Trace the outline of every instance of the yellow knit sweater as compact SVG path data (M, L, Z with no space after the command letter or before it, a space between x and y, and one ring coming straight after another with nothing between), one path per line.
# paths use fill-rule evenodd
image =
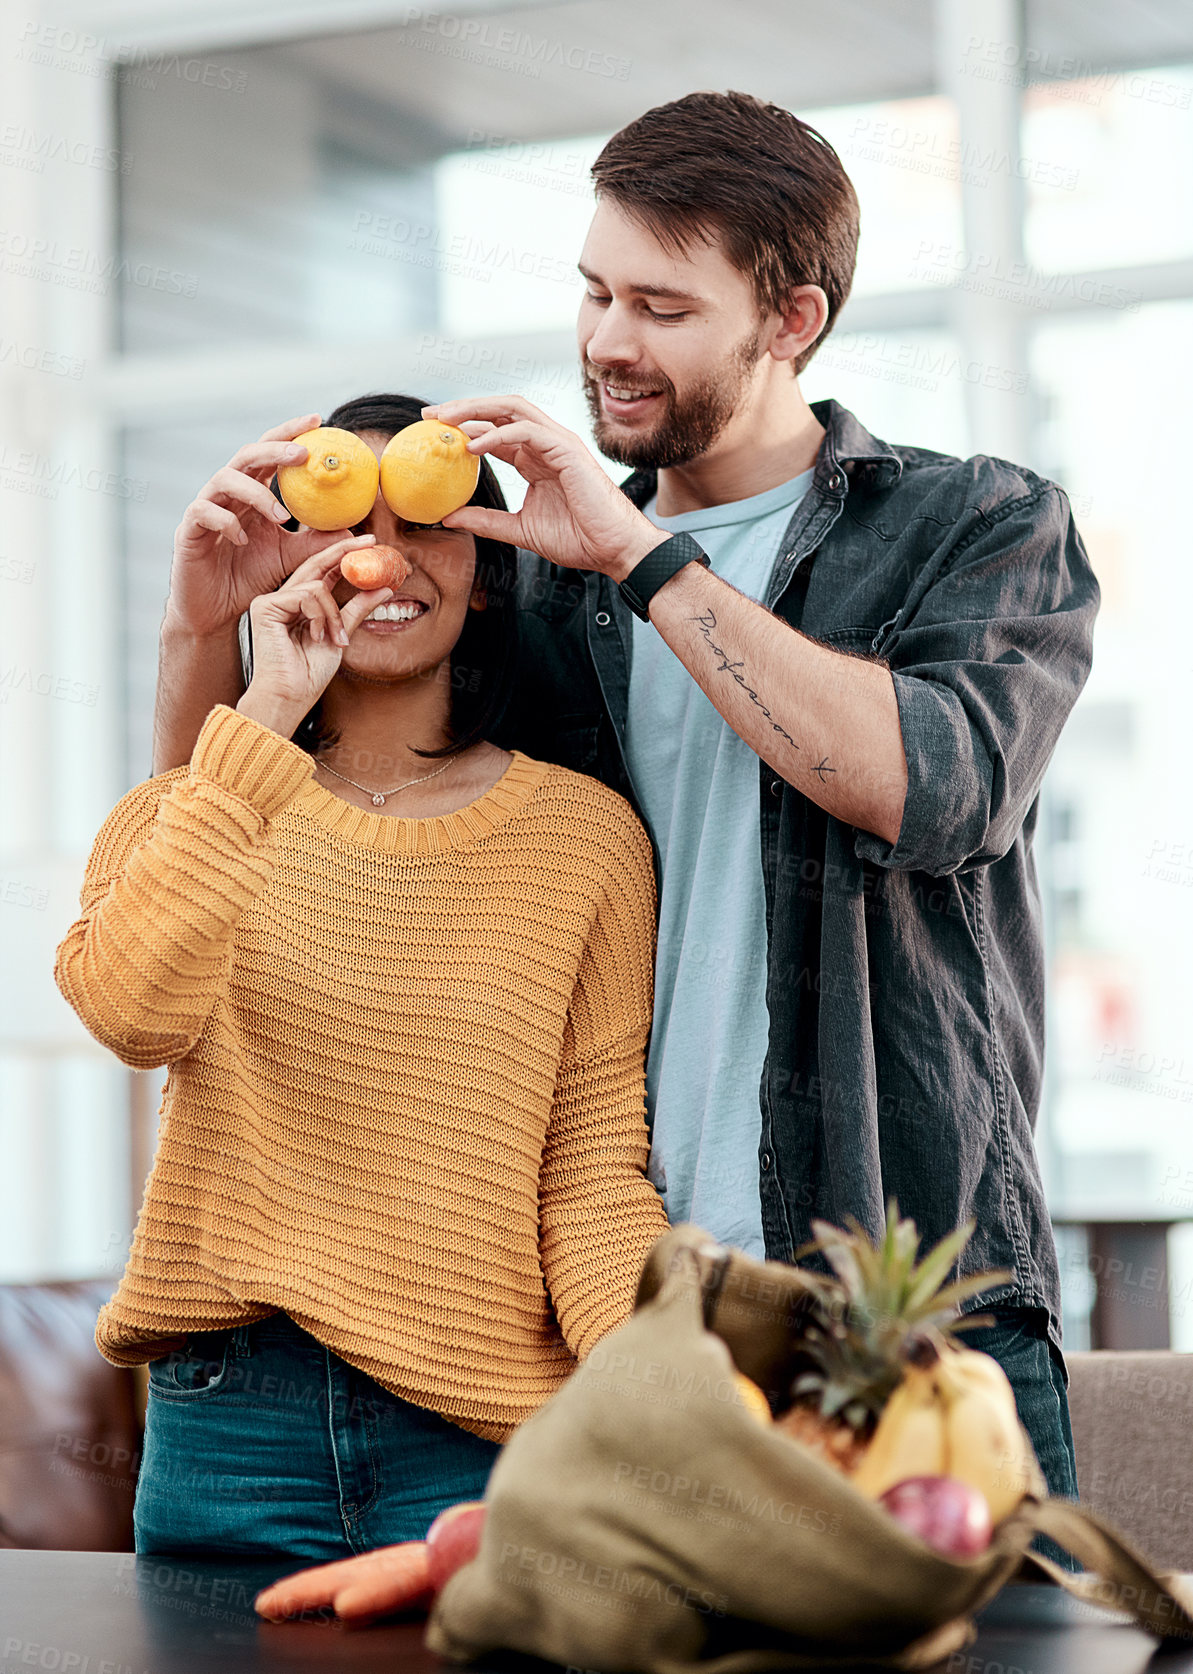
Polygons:
M97 1346L116 1365L144 1362L180 1346L188 1332L229 1327L280 1311L393 1392L497 1441L548 1399L597 1340L627 1316L644 1255L667 1221L646 1173L643 1058L651 1005L654 882L648 840L626 802L594 779L517 754L500 780L477 801L451 815L414 820L374 815L349 805L315 783L309 756L266 728L221 706L207 720L189 765L136 787L107 819L88 862L79 918L58 949L57 984L94 1036L133 1068L169 1064L158 1147L124 1278L98 1319Z

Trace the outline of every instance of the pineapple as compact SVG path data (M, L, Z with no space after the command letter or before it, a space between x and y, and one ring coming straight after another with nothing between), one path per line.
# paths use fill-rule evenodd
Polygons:
M791 1406L776 1419L778 1428L848 1474L858 1467L884 1406L917 1354L935 1353L941 1337L986 1321L957 1318L959 1303L1011 1275L1005 1272L989 1272L944 1284L973 1230L973 1220L944 1238L917 1263L918 1235L914 1221L900 1218L896 1201L889 1202L884 1238L876 1247L858 1222L848 1217L848 1230L814 1220L812 1242L797 1251L797 1260L819 1251L833 1270L831 1275L809 1273L813 1300L811 1318L798 1345L798 1370L791 1386Z

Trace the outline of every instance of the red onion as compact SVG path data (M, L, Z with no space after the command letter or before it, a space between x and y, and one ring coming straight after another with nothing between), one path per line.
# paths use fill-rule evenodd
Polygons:
M475 1557L478 1550L487 1508L483 1502L465 1502L448 1508L433 1521L427 1533L427 1551L429 1579L437 1594L452 1575Z
M921 1476L900 1481L881 1495L879 1503L904 1527L940 1553L951 1558L968 1558L985 1550L991 1541L992 1525L989 1507L983 1495L967 1484L948 1476Z

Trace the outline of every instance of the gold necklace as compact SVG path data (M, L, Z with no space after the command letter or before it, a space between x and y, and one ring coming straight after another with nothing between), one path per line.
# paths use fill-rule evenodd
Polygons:
M435 777L444 772L453 764L456 758L452 757L439 768L430 773L383 792L372 790L350 779L324 761L319 761L317 764L344 782L370 796L374 806L380 807L384 805L388 797L392 796L403 790Z

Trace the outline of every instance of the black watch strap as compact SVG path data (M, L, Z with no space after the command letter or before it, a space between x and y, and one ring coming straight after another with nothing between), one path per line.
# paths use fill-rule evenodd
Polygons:
M643 621L649 621L649 602L656 592L679 570L694 561L710 568L710 560L690 534L680 533L672 536L650 551L619 585L619 591L631 609Z

